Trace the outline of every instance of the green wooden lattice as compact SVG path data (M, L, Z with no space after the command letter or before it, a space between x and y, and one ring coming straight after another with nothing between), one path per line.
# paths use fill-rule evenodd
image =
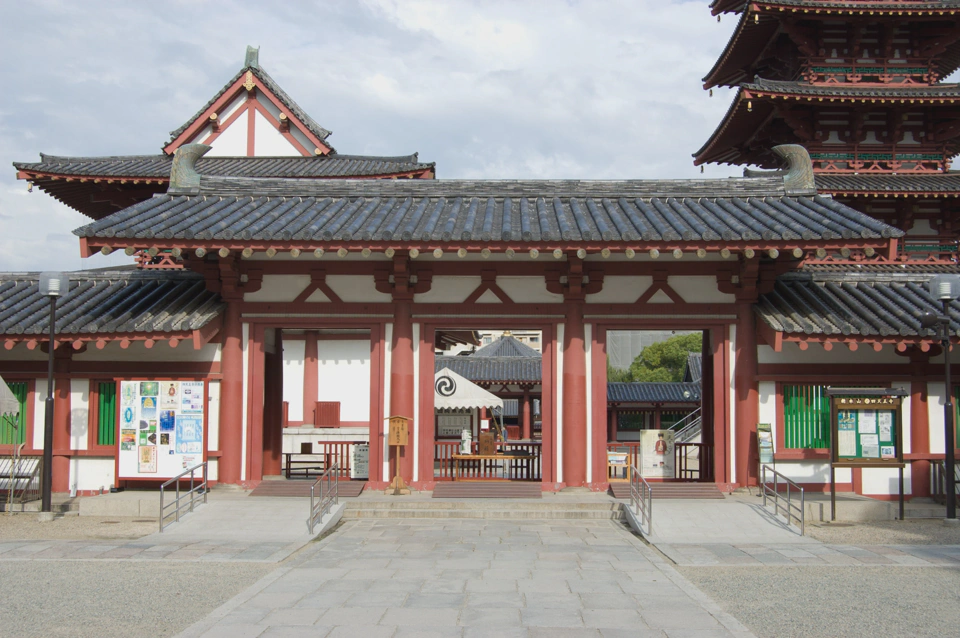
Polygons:
M26 439L26 416L27 382L10 382L7 384L19 403L19 415L15 417L11 415L3 415L0 418L0 444L17 444L24 443Z
M98 445L111 446L116 445L116 420L117 416L116 391L116 382L99 382L98 387L98 414L97 441Z
M783 385L784 414L784 448L829 448L830 426L830 406L825 386L803 385Z

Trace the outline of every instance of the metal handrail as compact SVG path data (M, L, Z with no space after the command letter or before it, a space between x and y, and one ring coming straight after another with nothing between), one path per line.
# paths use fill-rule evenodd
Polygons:
M700 418L702 407L698 407L678 421L672 424L669 428L677 432L681 431L693 422Z
M946 502L946 477L945 460L931 462L931 494L937 502ZM955 487L955 496L960 502L960 469L960 462L956 462L954 467Z
M763 506L766 507L768 494L773 498L776 515L781 513L781 500L786 501L782 512L789 523L798 520L802 536L805 535L805 502L804 489L798 484L772 468L764 464L761 469L761 487L763 494ZM781 482L786 485L786 496L782 500L779 489ZM799 492L799 507L793 502L793 492ZM773 476L772 489L767 478L767 471L771 472Z
M330 509L334 505L338 503L338 484L337 475L339 471L339 460L325 471L315 482L311 487L310 494L310 515L307 521L309 533L313 535L315 526ZM319 499L315 499L315 492L318 485L320 489Z
M648 482L641 476L639 471L635 465L631 464L630 469L630 491L631 505L639 521L642 533L644 523L646 523L648 534L652 534L652 488Z
M196 502L206 503L208 491L207 484L207 462L203 462L186 470L162 484L160 488L160 503L159 532L163 532L165 527L174 522L179 522L181 511L188 509L192 513ZM176 484L176 498L168 504L164 504L165 496L165 489L172 484ZM180 480L190 474L190 489L181 495ZM202 482L197 484L195 480L195 472L202 467ZM176 518L168 524L164 521L171 516Z
M6 491L7 510L12 511L14 503L20 504L23 512L23 504L32 501L40 499L40 480L42 469L42 456L23 456L19 454L24 444L20 444L15 447L13 456L9 459L0 459L0 480L4 483Z

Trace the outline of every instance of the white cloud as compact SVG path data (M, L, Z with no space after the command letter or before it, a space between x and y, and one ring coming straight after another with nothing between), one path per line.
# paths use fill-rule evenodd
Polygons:
M700 177L690 158L721 120L732 96L720 91L710 99L700 85L730 36L731 20L718 25L704 1L493 2L369 0L360 4L324 2L272 5L250 1L120 3L92 0L85 2L25 2L0 4L0 37L12 61L0 67L4 96L0 104L0 165L11 167L0 173L0 270L99 267L125 260L122 256L79 258L79 242L69 232L90 221L39 191L28 195L10 162L37 160L39 152L69 155L158 153L171 131L191 116L241 67L246 44L261 45L260 62L290 95L323 126L335 132L330 140L340 152L395 155L419 151L422 160L437 162L440 178L633 178ZM739 169L707 166L706 176L734 175Z

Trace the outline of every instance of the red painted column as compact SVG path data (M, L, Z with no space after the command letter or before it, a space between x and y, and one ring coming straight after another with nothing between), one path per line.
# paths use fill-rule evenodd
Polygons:
M70 359L71 355L70 346L66 345L55 350L54 373L54 400L52 479L51 492L70 492L70 452L71 448L70 431L71 410L70 387Z
M525 387L522 400L522 439L527 440L532 439L531 401L530 392L528 388Z
M925 454L930 452L930 434L928 404L927 380L917 365L912 374L910 401L911 447L911 454ZM916 460L911 463L911 497L930 497L930 460Z
M736 482L742 486L757 485L758 458L755 443L756 429L759 412L759 394L756 381L757 371L757 354L755 314L751 303L739 303L738 314L736 328L735 359L735 371L736 461Z
M240 482L242 461L243 371L242 332L239 300L228 300L223 319L221 357L222 378L220 384L220 429L219 442L222 455L219 460L218 482L235 484Z
M701 440L704 445L709 447L711 456L707 456L706 463L702 464L703 474L700 480L707 481L714 481L715 467L711 464L715 450L715 432L713 426L715 418L714 407L715 402L713 381L714 375L714 364L713 351L711 345L711 331L705 330L703 334L702 360L701 397L701 415L702 419Z
M309 331L305 335L305 343L303 389L303 425L306 426L315 424L315 413L319 392L318 333Z
M410 427L411 439L408 445L401 448L400 474L408 482L413 481L413 460L416 448L416 442L412 440L414 407L415 398L413 336L411 316L412 303L409 299L394 302L394 320L392 340L390 406L390 416L404 416L410 418ZM395 476L395 450L390 448L390 476Z
M710 330L712 371L712 402L713 435L714 481L721 483L732 483L729 460L730 456L729 399L730 380L729 375L729 330L728 325Z
M246 407L247 413L247 461L248 465L247 480L260 481L263 476L263 462L265 446L264 434L265 412L265 395L266 391L265 376L265 328L261 326L251 326L250 335L248 339L248 398Z
M608 442L617 442L617 433L618 411L617 406L613 406L610 410L610 413L608 429Z
M583 486L586 482L586 447L587 425L586 395L587 391L586 362L584 339L583 302L579 300L568 300L565 321L563 344L563 395L562 399L563 445L562 455L563 469L563 482L568 486Z

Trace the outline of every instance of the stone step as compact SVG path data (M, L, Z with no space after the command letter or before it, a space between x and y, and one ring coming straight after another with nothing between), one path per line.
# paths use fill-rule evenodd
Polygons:
M433 491L432 498L450 498L457 499L461 498L478 499L540 499L542 495L541 484L536 482L518 482L514 481L504 482L459 481L457 482L438 482Z
M563 511L579 511L616 512L620 510L621 504L613 501L582 502L578 501L571 502L540 500L516 500L501 502L489 500L450 501L420 500L403 500L403 496L390 500L383 499L369 500L362 498L346 502L348 509L358 511L383 510L484 511L508 510L521 511L539 510L544 511L556 510Z
M264 480L251 492L249 496L284 497L310 497L310 487L315 483L315 480L305 479L292 479L288 480ZM357 481L345 480L338 482L338 495L342 497L357 497L362 491L367 482L361 480Z
M348 504L343 513L343 519L487 519L510 520L621 520L622 514L619 508L615 510L564 509L502 509L498 508L450 509L421 508L399 509L354 509Z
M651 483L652 498L657 499L723 499L723 495L714 483L682 482L674 483ZM630 482L615 482L610 484L610 491L616 499L630 499Z

